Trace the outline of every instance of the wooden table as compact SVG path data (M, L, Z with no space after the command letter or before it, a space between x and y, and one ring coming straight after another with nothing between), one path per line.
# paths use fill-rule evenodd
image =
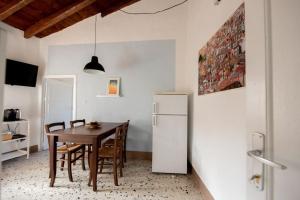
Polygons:
M55 181L56 175L57 161L56 163L57 157L57 142L70 142L80 144L91 144L93 149L90 160L90 176L92 179L93 191L97 191L97 180L98 162L97 164L98 157L98 153L97 149L101 146L101 140L115 133L117 128L123 125L123 123L119 123L101 122L101 128L95 129L91 129L85 126L56 131L46 135L50 136L49 146L50 158L50 175L51 179L50 183L50 187L53 187Z

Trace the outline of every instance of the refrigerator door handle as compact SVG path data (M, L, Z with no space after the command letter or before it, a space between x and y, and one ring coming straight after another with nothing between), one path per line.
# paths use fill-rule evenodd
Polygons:
M152 126L155 127L156 125L156 116L154 114L152 117Z
M153 105L153 113L155 113L156 115L157 111L157 102L154 102Z
M152 119L152 123L154 127L157 126L157 116L155 115L153 115Z

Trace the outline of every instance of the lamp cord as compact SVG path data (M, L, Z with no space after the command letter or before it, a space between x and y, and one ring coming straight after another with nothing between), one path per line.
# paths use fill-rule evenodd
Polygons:
M171 9L181 5L187 2L189 0L185 0L181 2L167 8L160 10L152 12L130 12L120 9L120 11L126 14L135 15L152 15L164 12Z
M95 28L94 26L95 30L94 41L94 55L95 57L96 49L96 43L97 29L97 15L96 13L95 20Z

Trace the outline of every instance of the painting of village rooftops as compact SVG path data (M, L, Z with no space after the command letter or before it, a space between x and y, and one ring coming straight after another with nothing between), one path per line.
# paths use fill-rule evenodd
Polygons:
M199 52L198 68L199 72L198 77L198 95L202 95L222 91L246 86L245 85L245 70L246 66L245 59L245 8L243 3L216 33L205 45Z

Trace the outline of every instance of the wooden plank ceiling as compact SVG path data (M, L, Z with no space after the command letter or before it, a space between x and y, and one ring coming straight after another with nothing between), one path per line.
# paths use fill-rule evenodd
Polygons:
M24 37L27 38L34 36L42 38L59 31L98 13L103 17L112 13L120 9L137 2L141 0L0 0L0 20L7 24L24 31Z

